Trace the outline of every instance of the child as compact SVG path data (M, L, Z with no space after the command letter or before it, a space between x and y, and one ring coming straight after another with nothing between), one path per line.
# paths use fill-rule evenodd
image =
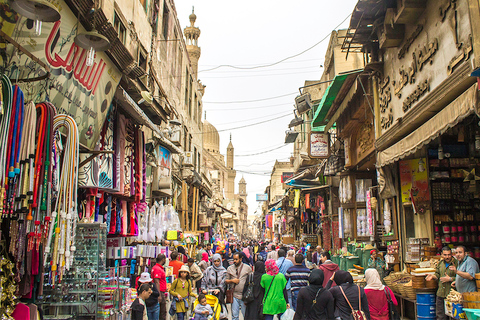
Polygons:
M145 302L150 296L152 292L152 290L149 284L145 283L139 286L138 293L137 291L138 296L134 301L131 306L131 320L143 320L147 319L147 312L145 304Z
M187 265L183 265L178 271L179 277L172 284L169 292L175 299L172 303L176 303L175 310L177 316L177 320L186 320L185 316L188 309L188 304L186 307L185 302L189 303L188 302L189 296L198 297L192 290L192 285L189 279L191 274Z
M204 294L200 294L198 298L199 304L195 307L194 312L195 313L194 320L205 320L209 319L210 316L213 315L213 311L210 305L207 304L207 300Z

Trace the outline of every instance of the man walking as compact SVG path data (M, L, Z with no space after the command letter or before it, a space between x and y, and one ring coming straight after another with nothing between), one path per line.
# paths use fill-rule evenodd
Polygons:
M317 246L316 249L317 250L313 253L312 262L313 263L317 265L321 264L320 257L320 256L322 252L322 248L319 246Z
M180 262L181 257L178 253L177 251L173 251L170 256L171 257L171 261L169 262L169 266L172 267L173 267L173 273L175 276L175 278L178 278L178 273L179 269L185 264L181 261Z
M466 254L464 246L460 245L461 246L457 246L455 253L458 264L458 268L454 265L450 265L449 269L456 273L455 282L455 286L457 291L461 293L468 292L476 292L477 290L475 278L475 274L480 272L479 270L479 266L475 259L472 258Z
M233 285L233 302L231 307L232 311L232 320L239 320L239 311L241 310L243 317L245 316L246 306L242 299L244 286L246 282L248 275L253 271L249 265L242 263L242 255L236 251L233 255L234 264L228 267L227 272L226 284Z
M290 260L286 259L286 254L285 250L281 249L279 250L278 251L278 259L276 262L276 264L279 269L279 273L281 273L286 276L287 270L291 267L293 267L293 263ZM287 290L288 302L291 306L292 304L291 285L290 280L289 282L287 278L286 292Z
M166 296L165 294L167 290L166 285L166 277L163 265L164 265L167 257L163 254L159 254L156 258L156 265L152 269L151 276L154 281L153 285L155 286L159 293L158 301L160 306L159 315L159 320L166 320L167 309L166 306Z
M199 289L201 286L201 279L203 278L203 274L200 268L197 264L193 258L189 258L187 262L188 268L189 266L191 280L192 284L193 287Z
M339 270L339 266L331 261L330 259L330 255L328 251L325 251L320 254L320 260L321 264L318 268L324 272L324 280L322 285L325 289L327 283L335 272ZM332 287L336 285L334 281L333 280Z
M270 245L270 250L267 255L267 260L271 259L276 260L278 259L278 255L274 244Z
M201 260L202 262L202 256L203 252L207 252L204 250L204 246L201 244L200 243L197 247L197 253L195 257L196 262L199 263Z
M448 247L443 247L442 250L441 260L438 264L436 270L435 275L428 275L426 278L427 281L434 279L439 281L436 300L436 314L438 320L447 320L448 318L445 313L445 309L444 302L445 298L450 292L452 283L455 279L455 272L449 268L452 264L457 268L458 263L452 256L452 250Z
M296 310L298 293L301 288L309 285L309 281L310 269L303 265L304 258L302 254L295 254L295 265L289 268L285 276L287 280L291 285L291 294L292 306L293 310Z

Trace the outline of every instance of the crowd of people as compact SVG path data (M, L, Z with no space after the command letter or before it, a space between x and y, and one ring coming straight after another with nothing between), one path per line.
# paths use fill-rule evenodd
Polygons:
M354 314L361 314L364 320L387 320L391 318L389 303L397 306L397 301L393 292L382 282L386 272L385 264L375 249L370 251L370 258L365 274L366 287L357 286L349 272L339 270L339 266L331 261L329 252L318 247L314 250L305 244L300 248L250 242L234 244L221 253L216 253L210 245L199 245L195 257L188 257L183 247L178 247L170 256L169 266L173 268L175 279L167 293L164 267L166 260L166 256L160 253L150 273L142 273L138 281L138 301L131 308L139 316L139 305L144 307L144 317L134 318L132 312L132 319L165 320L167 312L166 294L169 293L172 301L169 311L170 315L176 315L178 320L186 319L188 310L193 310L192 316L196 320L209 320L214 311L206 302L208 294L216 297L220 306L219 319L227 319L228 313L226 305L230 303L232 320L238 320L241 312L244 320L273 320L276 315L279 320L289 308L294 314L293 320L333 319L355 320ZM465 247L459 246L456 250L456 260L452 255L451 249L447 247L442 250L442 261L438 264L436 273L428 278L438 280L440 285L437 294L437 317L444 319L443 301L453 284L461 293L471 289L476 292L476 287L474 275L479 272L477 262L465 254ZM189 309L191 301L190 297L198 298L196 306ZM151 288L143 285L152 282Z

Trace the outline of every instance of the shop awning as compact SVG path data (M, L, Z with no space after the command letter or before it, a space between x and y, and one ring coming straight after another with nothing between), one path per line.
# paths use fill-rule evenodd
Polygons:
M315 179L321 174L324 167L327 161L327 159L323 159L322 162L316 165L309 168L307 168L297 174L296 174L289 179L285 181L285 185L286 184L290 186L295 186L296 184L306 182L304 181ZM319 182L315 181L309 181L310 183L313 182L316 184Z
M349 76L354 75L363 71L362 69L340 74L335 77L333 82L329 85L321 99L320 103L316 106L314 115L313 119L311 123L312 131L324 131L324 126L328 123L329 119L326 118L327 114L336 98L338 93L342 87L345 81Z
M414 153L449 129L456 125L472 113L477 112L477 106L478 102L476 96L478 84L474 84L447 106L417 129L404 138L400 141L385 150L378 153L377 161L377 165L381 167L392 163Z
M331 185L320 185L322 186L317 186L313 187L305 188L301 190L302 192L305 191L316 191L331 187Z
M150 119L137 104L124 89L118 87L115 93L115 100L120 101L125 108L128 113L138 122L148 127L158 136L160 140L160 144L164 146L171 151L175 153L183 154L183 151L166 138L164 136L157 125L154 124Z

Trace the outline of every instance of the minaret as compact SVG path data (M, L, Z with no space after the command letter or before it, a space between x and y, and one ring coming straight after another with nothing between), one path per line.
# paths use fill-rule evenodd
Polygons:
M227 148L227 163L226 165L227 169L227 173L228 179L227 177L226 193L226 197L229 199L234 199L235 189L234 191L235 186L235 182L236 172L233 168L234 164L234 149L231 138L231 133L230 136L230 141Z
M184 29L184 35L186 39L186 43L187 51L189 55L192 68L194 73L194 77L197 78L198 66L198 61L200 57L201 53L201 49L198 45L198 39L201 33L199 28L194 26L196 20L196 16L194 13L194 8L192 8L192 13L189 18L191 25Z
M246 188L246 182L243 176L239 182L239 196L244 199L245 202L246 200L247 195Z

